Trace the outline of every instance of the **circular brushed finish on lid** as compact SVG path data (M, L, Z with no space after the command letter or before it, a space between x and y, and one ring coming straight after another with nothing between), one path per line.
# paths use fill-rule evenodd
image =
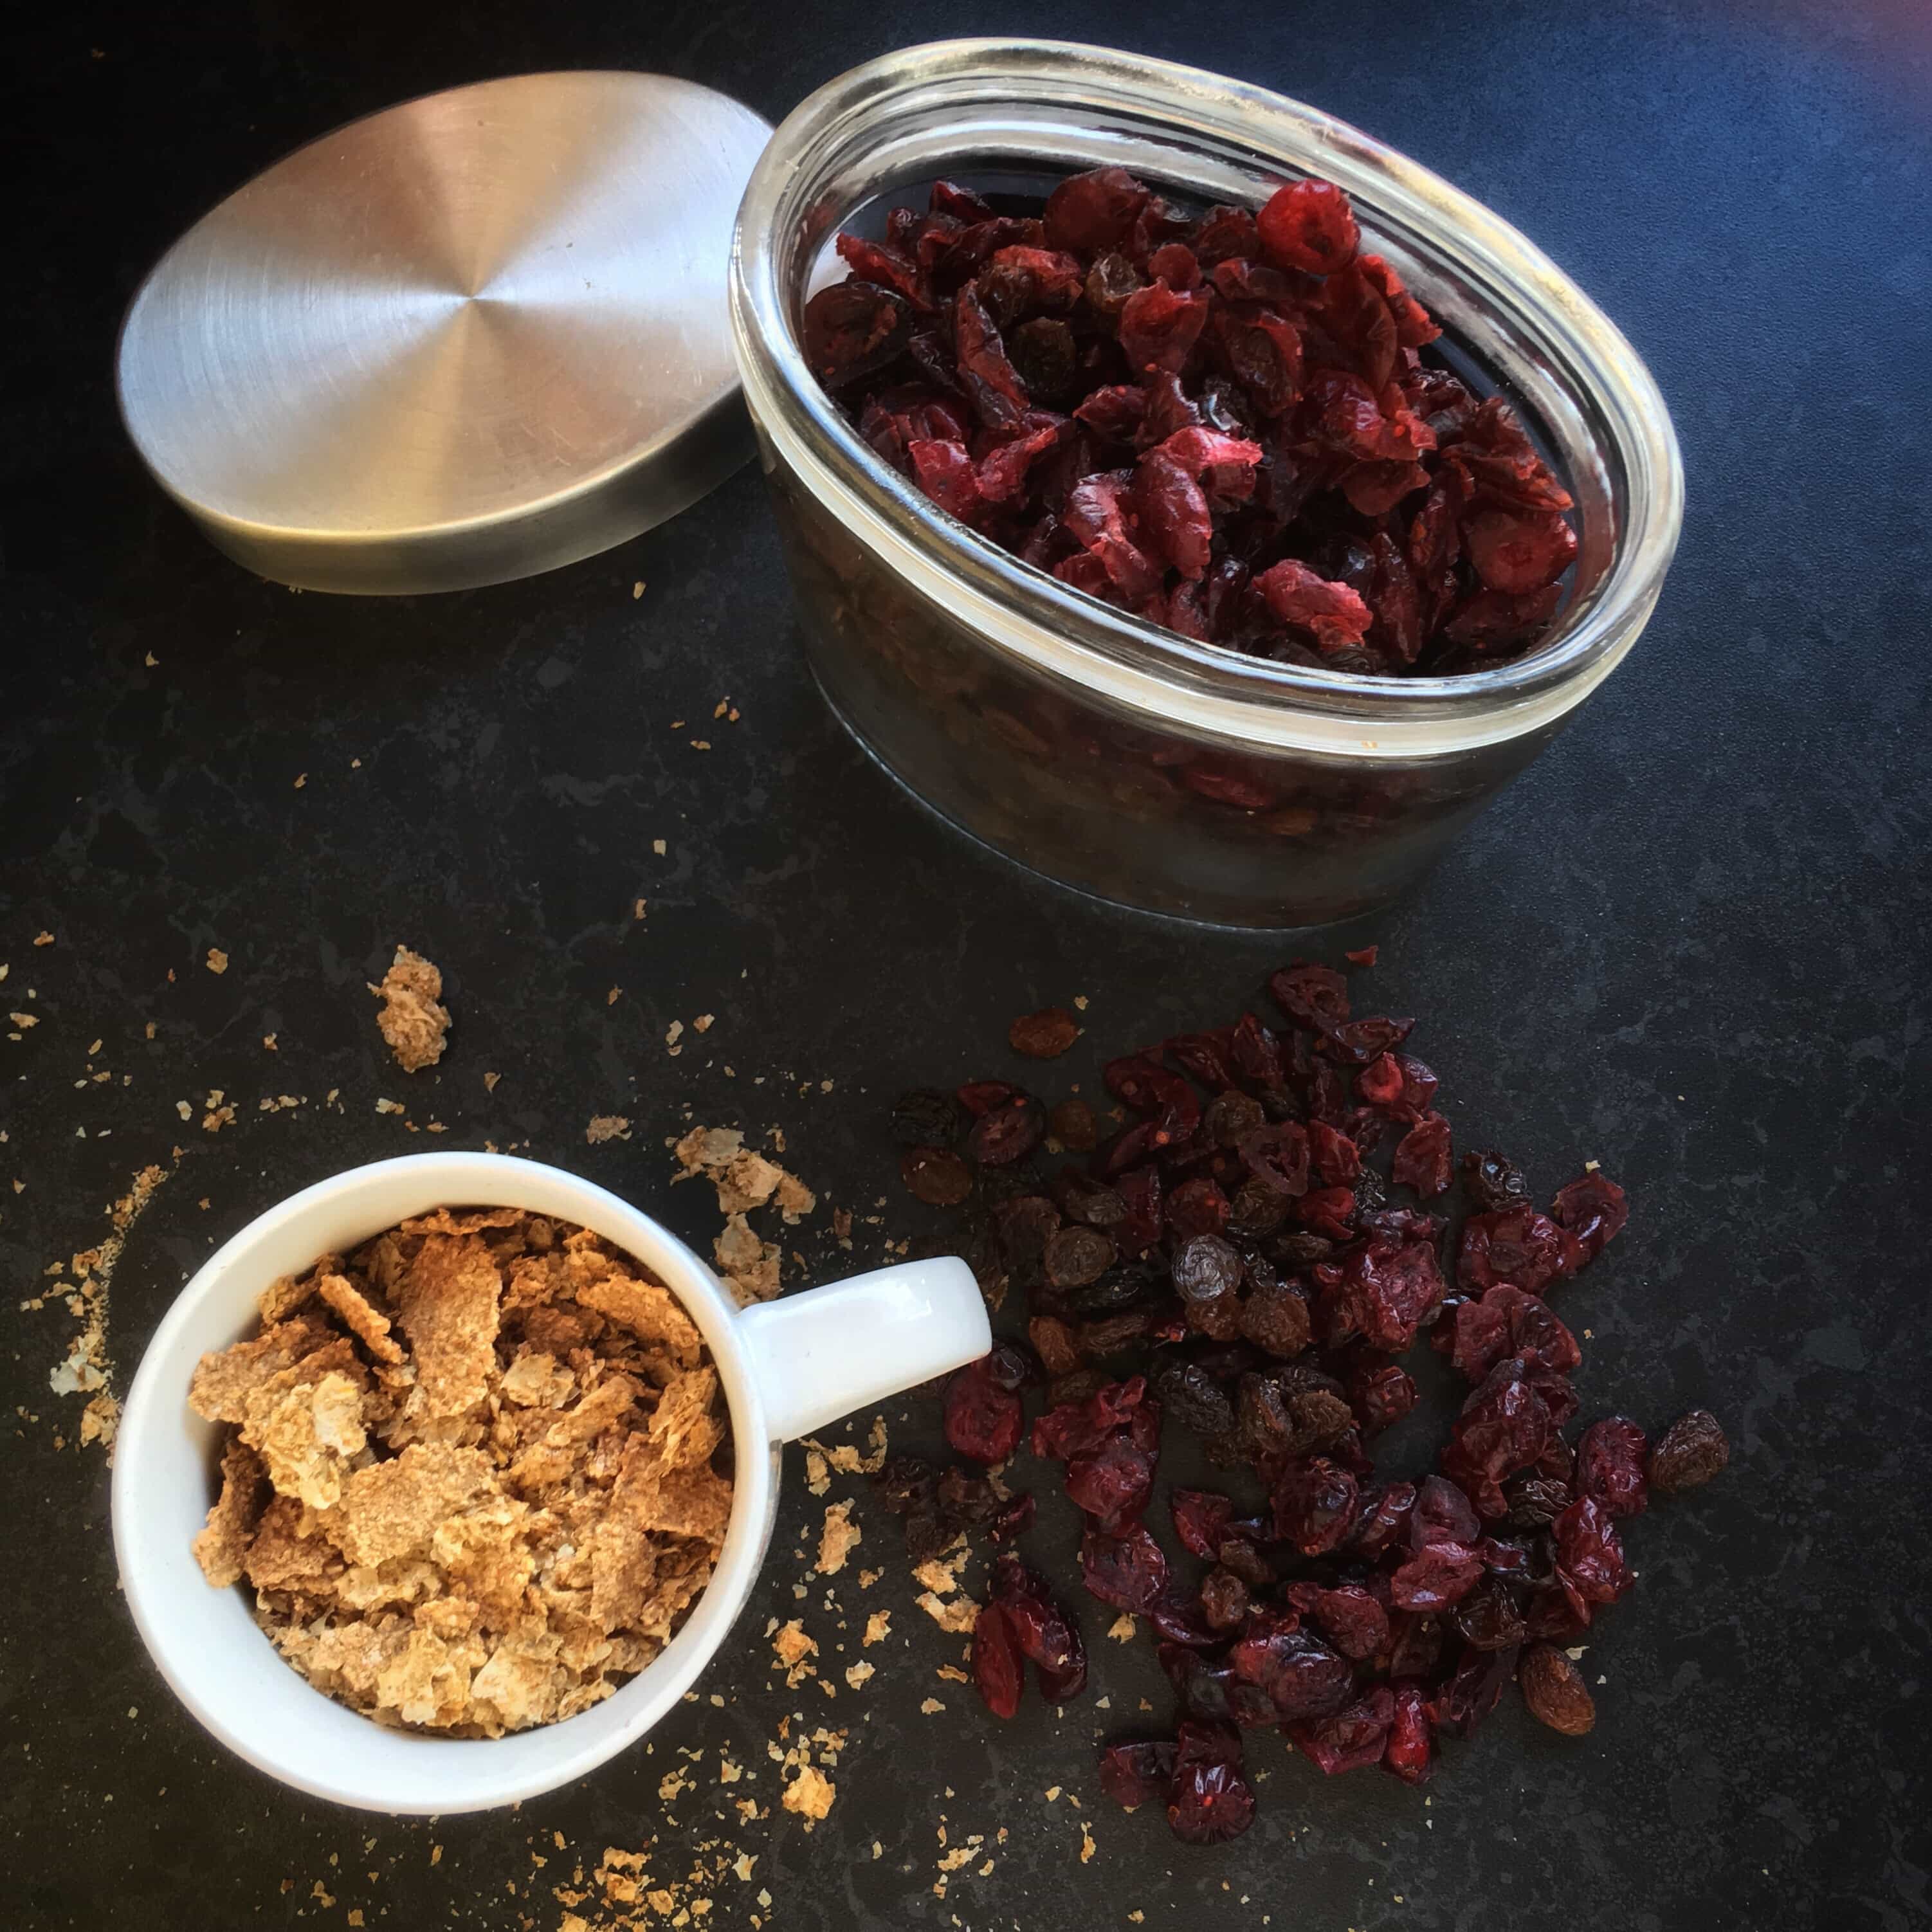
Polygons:
M266 577L322 591L407 592L497 583L581 560L677 514L734 470L752 448L729 335L725 284L734 213L770 128L749 109L694 83L652 74L585 71L489 81L409 102L345 126L280 161L214 208L167 253L137 294L122 330L117 376L124 420L144 461L221 549Z

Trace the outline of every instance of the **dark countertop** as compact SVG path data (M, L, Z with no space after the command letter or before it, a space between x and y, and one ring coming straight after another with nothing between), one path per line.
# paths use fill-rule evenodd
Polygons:
M10 1927L368 1924L557 1931L554 1886L658 1838L652 1870L676 1875L723 1832L716 1814L777 1792L765 1742L788 1712L850 1730L830 1819L808 1835L784 1814L742 1828L725 1855L757 1854L694 1924L830 1928L1602 1928L1604 1932L1927 1924L1925 1340L1909 1203L1928 1150L1926 647L1932 627L1921 397L1932 363L1932 38L1904 1L1173 9L1067 1L1049 23L1069 37L1220 64L1355 120L1462 184L1546 247L1650 358L1684 442L1690 512L1648 635L1579 722L1495 808L1420 892L1373 926L1376 998L1423 1017L1462 1144L1502 1143L1546 1190L1594 1156L1630 1186L1629 1234L1572 1291L1586 1414L1613 1406L1658 1425L1707 1403L1730 1427L1736 1457L1718 1486L1630 1526L1642 1581L1592 1640L1600 1719L1580 1743L1539 1731L1513 1699L1421 1796L1372 1774L1330 1784L1268 1739L1250 1752L1269 1772L1254 1831L1220 1854L1099 1798L1090 1748L1144 1696L1165 1715L1155 1664L1084 1612L1109 1712L1035 1704L1003 1730L933 1672L958 1657L921 1617L901 1560L864 1592L838 1579L842 1612L894 1610L864 1691L786 1693L758 1636L768 1616L841 1640L821 1582L801 1610L791 1590L820 1507L793 1458L779 1540L740 1635L648 1754L514 1814L401 1823L307 1804L230 1759L179 1710L152 1669L116 1596L98 1446L74 1447L80 1399L49 1391L74 1328L58 1305L9 1314L0 1919ZM772 530L754 475L626 549L550 577L454 597L350 602L253 580L208 548L158 494L124 446L109 380L122 305L172 236L229 188L297 142L356 112L448 83L545 65L637 66L698 78L778 118L805 91L896 43L1046 25L1034 9L578 6L117 8L85 0L10 32L4 124L24 164L2 356L11 428L0 454L0 953L10 1006L41 1022L1 1042L0 1235L10 1309L106 1229L104 1206L149 1162L179 1165L135 1227L110 1291L110 1346L122 1387L164 1306L211 1245L280 1196L355 1162L433 1144L522 1146L626 1192L707 1241L717 1218L694 1188L670 1191L664 1137L689 1118L785 1129L792 1162L831 1203L890 1202L884 1228L860 1226L856 1251L919 1232L878 1110L899 1087L1010 1066L1007 1020L1047 1000L1088 996L1089 1037L1066 1069L1090 1081L1099 1057L1184 1024L1214 1023L1291 949L1114 912L1022 876L912 807L831 721L801 666ZM443 1065L412 1082L388 1062L363 986L404 940L443 965L458 1016ZM861 1558L890 1558L896 1526L861 1498ZM668 1804L657 1786L688 1748L706 1753L694 1790ZM977 1855L934 1897L941 1824ZM707 754L671 719L741 712ZM662 1036L671 1019L718 1016L679 1058ZM622 1112L630 1141L586 1145L585 1122ZM200 1103L220 1088L238 1117L218 1137ZM617 1916L593 1895L577 1907L602 1928Z

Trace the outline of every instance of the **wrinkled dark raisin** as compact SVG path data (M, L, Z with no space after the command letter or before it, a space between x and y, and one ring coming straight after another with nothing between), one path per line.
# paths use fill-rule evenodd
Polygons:
M971 1195L974 1183L970 1168L958 1154L935 1146L918 1146L910 1149L901 1162L901 1176L907 1188L916 1198L933 1207L949 1207L959 1205Z
M1522 1643L1526 1634L1525 1622L1510 1586L1494 1576L1480 1581L1456 1604L1450 1617L1455 1628L1472 1648L1484 1651L1498 1651Z
M1702 1485L1720 1472L1727 1465L1730 1451L1724 1432L1715 1418L1706 1410L1694 1410L1678 1420L1659 1438L1651 1451L1648 1470L1651 1486L1664 1493L1672 1493Z
M1203 1579L1200 1593L1202 1612L1208 1623L1216 1631L1233 1629L1244 1621L1249 1607L1248 1584L1232 1570L1218 1565Z
M892 1109L892 1128L895 1138L903 1147L950 1147L957 1139L961 1123L959 1110L952 1095L934 1089L916 1089L902 1095Z
M1078 1037L1082 1030L1072 1014L1064 1007L1050 1006L1013 1020L1008 1030L1009 1043L1014 1051L1029 1058L1044 1060L1056 1058L1070 1050Z
M1084 1287L1098 1279L1118 1258L1118 1250L1112 1238L1094 1228L1076 1226L1060 1228L1046 1244L1042 1258L1046 1280L1055 1287L1070 1289Z
M1523 1654L1519 1667L1517 1680L1529 1712L1541 1723L1564 1736L1586 1735L1594 1726L1594 1700L1577 1666L1562 1652L1547 1643L1537 1643Z
M1202 1130L1215 1144L1225 1148L1235 1148L1246 1136L1266 1124L1266 1116L1261 1103L1244 1092L1232 1090L1217 1094L1203 1112Z
M1089 1151L1098 1144L1100 1136L1097 1118L1090 1102L1076 1096L1059 1103L1049 1112L1048 1131L1064 1149L1077 1153Z
M1078 1368L1081 1359L1071 1328L1064 1322L1052 1316L1035 1317L1028 1324L1028 1337L1048 1378L1054 1382Z

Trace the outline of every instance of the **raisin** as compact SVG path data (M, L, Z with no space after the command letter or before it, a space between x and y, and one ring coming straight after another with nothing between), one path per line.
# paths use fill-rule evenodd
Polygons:
M1284 1285L1275 1283L1254 1287L1242 1300L1240 1309L1240 1333L1248 1340L1272 1355L1286 1360L1301 1354L1311 1340L1311 1324L1307 1304L1302 1296Z
M1729 1463L1730 1448L1724 1432L1714 1416L1706 1411L1696 1410L1688 1413L1666 1430L1652 1449L1648 1470L1652 1487L1666 1494L1701 1486L1720 1472Z
M1013 1020L1009 1029L1008 1040L1013 1050L1027 1057L1042 1060L1056 1058L1068 1051L1078 1039L1082 1030L1071 1012L1060 1006L1050 1006Z
M1214 1631L1226 1631L1240 1625L1249 1609L1249 1586L1232 1570L1217 1565L1202 1580L1200 1594L1203 1617Z
M1450 1619L1466 1642L1479 1651L1498 1651L1521 1644L1526 1635L1526 1624L1515 1596L1507 1584L1492 1576L1481 1580L1455 1604Z
M958 1155L938 1146L922 1145L910 1149L900 1163L902 1182L915 1198L932 1207L951 1207L960 1204L971 1195L974 1183L970 1169Z
M1046 1244L1042 1258L1046 1279L1054 1287L1069 1289L1084 1287L1099 1279L1118 1259L1118 1249L1108 1236L1089 1227L1061 1227Z
M1048 1129L1054 1138L1069 1151L1078 1153L1090 1151L1098 1144L1100 1137L1097 1118L1090 1103L1077 1097L1060 1102L1048 1112Z
M1527 1708L1538 1721L1564 1736L1585 1736L1594 1726L1594 1700L1577 1666L1562 1652L1547 1643L1534 1644L1522 1655L1518 1670L1518 1682Z
M1056 1380L1078 1368L1081 1359L1071 1330L1066 1323L1052 1316L1036 1317L1028 1324L1028 1336L1049 1380Z
M892 1117L892 1129L896 1142L908 1148L949 1148L956 1142L959 1130L959 1111L952 1096L935 1089L918 1089L905 1093L895 1105Z

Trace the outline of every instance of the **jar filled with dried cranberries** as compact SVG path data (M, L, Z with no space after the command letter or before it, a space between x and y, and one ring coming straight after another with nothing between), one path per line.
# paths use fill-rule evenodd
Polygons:
M1067 885L1144 910L1230 925L1283 927L1333 922L1380 907L1417 879L1615 668L1649 618L1675 548L1682 517L1682 464L1663 398L1630 344L1548 259L1480 205L1366 135L1294 101L1219 76L1128 55L1058 43L964 41L910 49L854 70L808 98L777 130L740 209L731 287L734 339L818 681L854 734L920 800L1009 856Z

